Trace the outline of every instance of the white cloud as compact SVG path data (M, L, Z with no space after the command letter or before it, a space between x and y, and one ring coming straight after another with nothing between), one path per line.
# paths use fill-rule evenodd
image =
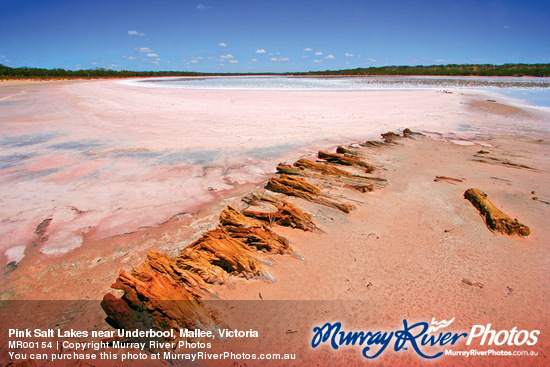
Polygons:
M112 69L118 66L117 64L108 64L107 67L108 69Z
M306 58L310 56L304 55L302 55L302 58Z
M196 60L191 60L190 63L197 63L200 61Z
M136 49L140 52L147 52L149 53L154 52L154 51L147 47L142 47L138 49Z
M348 57L354 57L355 55L351 53L347 53L346 51L345 56Z
M313 62L317 63L321 63L324 61L322 60L315 59L314 61L313 59Z
M197 60L201 60L204 58L202 57L198 56L200 57L192 57L192 59Z
M202 3L198 3L196 6L197 9L200 10L204 10L205 8L205 7Z
M312 49L310 48L304 48L303 51L312 51Z
M223 47L227 47L228 45L226 43L222 42L218 44L218 46Z
M255 52L259 54L261 54L266 53L265 49L257 49Z
M315 52L315 55L319 56L323 54L323 53L319 51L320 52Z
M258 62L258 59L255 59L255 58L251 60L250 63L254 63Z
M238 61L236 60L229 60L229 63L238 63Z
M123 59L130 60L134 60L138 58L134 56L133 56L123 56Z
M291 59L287 57L274 57L270 59L272 60L270 61L277 61L275 62L282 61L288 61Z
M145 34L141 32L139 32L135 30L130 30L126 33L128 33L128 35L137 36L143 36L141 37L145 36Z
M157 61L153 61L150 63L155 64L159 64L159 62Z
M147 53L147 56L150 57L157 57L159 56L155 53Z
M376 62L377 60L373 58L368 58L368 61L372 62Z
M331 54L330 54L326 56L325 59L334 59L335 57Z
M234 57L233 55L229 54L225 55L220 56L221 59L233 59Z

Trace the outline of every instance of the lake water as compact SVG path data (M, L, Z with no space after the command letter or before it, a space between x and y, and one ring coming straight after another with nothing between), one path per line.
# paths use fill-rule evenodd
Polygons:
M358 77L313 77L291 76L243 76L231 77L225 76L223 77L184 77L140 80L131 84L152 87L187 89L232 90L247 90L308 91L323 90L346 91L377 90L437 89L442 90L470 89L502 94L506 96L521 100L522 103L539 106L550 107L550 78L546 77L442 77L420 76L380 76Z

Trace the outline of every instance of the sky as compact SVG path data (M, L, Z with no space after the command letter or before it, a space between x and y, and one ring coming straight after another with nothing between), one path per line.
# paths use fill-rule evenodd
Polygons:
M319 0L313 1L291 0L159 0L151 1L127 0L0 0L0 64L12 67L63 68L67 69L162 70L210 72L288 72L333 70L375 66L398 65L538 63L550 63L550 0Z

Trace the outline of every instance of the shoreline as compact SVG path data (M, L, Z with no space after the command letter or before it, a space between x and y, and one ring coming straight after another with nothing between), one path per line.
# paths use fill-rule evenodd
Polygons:
M544 307L549 301L546 240L550 235L545 219L549 214L548 162L550 113L537 109L512 106L506 100L488 101L487 95L428 91L341 93L321 92L157 91L122 86L112 81L48 84L38 88L0 89L0 99L4 97L2 125L4 158L0 178L3 182L3 238L23 246L24 256L16 266L3 266L1 294L4 326L17 319L22 328L34 326L110 330L99 302L107 292L119 297L123 294L110 288L121 269L130 275L152 249L175 259L181 250L218 226L218 215L227 205L242 209L241 197L262 190L280 161L290 165L302 158L312 159L319 149L333 153L337 146L359 151L365 161L377 167L376 175L388 179L388 187L364 193L317 180L326 196L314 200L334 207L288 198L312 218L322 233L311 233L273 225L274 233L287 239L295 255L258 255L274 266L263 264L264 278L254 275L248 280L229 274L226 286L212 285L202 301L216 304L221 319L233 328L256 328L266 336L253 347L277 346L280 350L305 342L314 323L341 320L357 328L393 328L404 318L419 320L457 318L456 327L464 329L474 323L491 323L502 328L541 328L550 324ZM476 209L462 195L471 186L485 191L496 206L532 229L528 238L506 236L489 231ZM400 131L406 127L429 136L371 148L358 146L386 131ZM363 362L356 350L348 349L342 355L328 350L300 349L304 362L343 357L353 363ZM301 311L268 319L278 302ZM410 354L384 357L383 361L419 364ZM71 251L49 256L47 251L66 250L74 233L82 240ZM266 314L242 315L259 302L266 302ZM31 300L42 300L43 313L16 308L37 303ZM546 335L536 345L545 356L549 349ZM347 215L336 208L343 203L357 207ZM235 341L215 348L242 347L242 341ZM435 182L437 175L452 179ZM8 362L5 349L0 357Z
M529 123L532 137L547 138L548 113L536 108L507 107L509 102L487 102L482 95L461 93L441 94L436 91L400 91L336 93L322 91L289 93L276 91L252 93L237 91L157 91L148 98L168 106L182 96L188 100L180 110L189 115L189 122L212 119L210 133L201 138L199 143L176 141L171 135L183 138L189 135L178 131L178 119L172 110L162 117L169 125L162 126L148 122L156 110L147 107L131 113L131 118L125 116L128 104L134 104L149 93L139 88L121 86L116 82L103 80L92 83L55 84L55 89L46 88L42 91L7 95L18 105L30 96L38 101L53 93L65 101L49 107L68 111L61 115L46 110L46 124L39 121L16 140L20 127L12 123L5 123L4 147L13 148L10 157L17 158L3 173L8 185L30 178L27 188L57 198L64 194L54 191L56 186L72 192L75 184L84 188L74 192L86 199L68 197L49 210L29 221L20 216L9 220L27 220L24 231L6 228L17 243L42 240L42 253L57 253L55 241L63 241L74 249L82 246L79 233L93 242L163 223L180 212L197 212L202 206L214 204L221 198L231 198L241 185L257 185L270 175L277 162L307 156L312 150L373 137L387 126L407 126L423 132L438 131L448 135L447 140L468 139L491 130L495 118L513 135L517 126L521 133ZM129 182L122 178L103 184L97 180L119 166L125 175L141 181L143 195L151 195L153 182L160 187L171 188L181 174L197 176L189 185L201 185L198 191L194 188L189 194L196 199L171 203L173 195L156 196L121 215L109 219L109 213L123 208L107 208L107 217L90 204L89 184L100 185L90 193L102 195L107 190L122 195L120 203L138 198L121 193ZM268 142L262 129L251 130L257 123L256 114L261 111L272 122L264 122L269 125L293 122L289 119L307 120L282 126L281 137ZM124 217L134 216L147 207L155 211L161 202L167 203L154 220L125 222ZM47 122L52 118L64 121L75 118L77 112L82 116L73 129L51 134L52 126ZM36 238L36 230L41 222L55 217L48 225L48 236ZM108 104L106 99L119 94L124 89L130 96L119 104ZM237 131L216 126L218 119L228 118L236 123ZM31 110L22 115L8 105L8 118L25 119L35 113ZM330 107L313 113L307 106L330 100ZM223 111L207 115L202 111L215 100ZM220 151L220 144L211 144L214 135L231 136ZM267 116L281 104L290 106L277 117ZM251 94L256 106L244 114L240 108L248 103ZM379 120L378 125L361 131L360 125ZM64 227L75 233L76 237L60 237ZM295 95L301 95L304 103L288 105ZM389 118L381 109L395 108L394 117ZM44 174L52 190L43 191ZM364 107L346 110L359 101L363 101ZM40 154L25 157L27 147ZM104 126L86 126L102 119ZM13 194L13 204L19 206L22 201ZM103 116L101 108L109 108L114 111ZM472 118L481 119L472 125L465 124ZM201 130L193 129L190 134L204 134ZM407 124L400 121L404 114L408 115ZM192 188L177 184L180 191ZM43 106L33 101L35 110ZM156 132L164 128L167 132L161 135ZM347 116L335 117L344 110ZM326 119L336 119L325 126ZM122 138L115 141L104 136ZM429 111L441 108L441 113ZM135 120L135 127L127 124Z
M495 136L478 136L467 146L437 139L426 137L399 141L394 145L360 149L362 156L379 168L377 173L388 179L387 187L368 193L341 192L345 196L353 199L357 209L348 214L297 198L286 198L310 214L323 233L313 233L277 226L273 230L289 240L298 256L262 254L274 265L265 266L276 282L232 277L227 285L211 287L213 298L206 297L205 304L218 310L223 321L233 329L258 331L263 337L258 341L229 340L214 347L213 351L248 348L257 351L265 350L288 351L291 344L302 345L313 324L337 319L358 330L393 329L402 318L412 320L456 318L454 329L466 330L473 324L490 323L501 329L514 327L541 330L536 350L544 356L549 351L547 303L549 299L547 266L548 248L544 244L550 233L544 219L548 217L550 192L546 184L549 168L541 157L548 154L548 143L525 137ZM525 238L500 234L489 230L477 211L463 196L464 189L476 186L486 191L496 205L532 228L532 234ZM322 358L353 365L365 362L355 347L344 351L318 350L299 347L300 363L312 363ZM102 315L97 300L82 309L65 327L84 328L88 320L94 320L100 330L110 330L107 325L101 323ZM418 365L423 363L411 353L392 354L388 352L378 361L402 365ZM475 161L481 149L489 157L531 167L525 168ZM514 364L524 360L536 366L542 359L484 358L483 363ZM46 320L55 318L53 310L63 304L53 302ZM457 359L446 358L434 364L460 363ZM463 181L433 181L439 175ZM282 339L286 329L297 332ZM288 307L295 308L295 313L284 312ZM241 205L235 200L223 204ZM135 258L129 266L138 267ZM257 302L266 302L261 308Z

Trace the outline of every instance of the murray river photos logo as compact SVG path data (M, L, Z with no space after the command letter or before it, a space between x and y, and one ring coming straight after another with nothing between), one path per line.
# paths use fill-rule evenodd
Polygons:
M451 346L462 339L466 339L466 345L477 342L481 345L525 345L532 346L536 344L538 340L539 330L528 331L524 330L518 331L517 327L507 330L496 331L491 329L491 324L483 325L474 325L469 333L444 332L440 330L449 326L454 321L454 317L450 321L442 320L438 322L433 318L430 326L426 321L411 324L404 318L403 323L403 329L394 331L344 331L340 322L326 323L322 326L313 328L313 337L310 345L314 348L326 343L336 350L343 346L359 346L363 357L373 359L381 355L391 344L395 353L404 350L412 350L422 357L428 359L439 358L444 352L430 352L431 347Z

